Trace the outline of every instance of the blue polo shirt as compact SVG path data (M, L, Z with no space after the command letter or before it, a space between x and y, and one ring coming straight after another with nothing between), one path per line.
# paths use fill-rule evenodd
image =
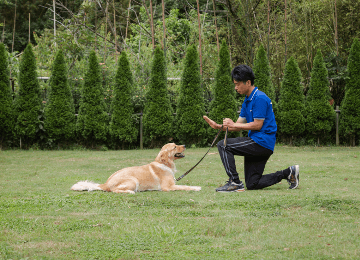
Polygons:
M273 151L275 146L276 138L277 127L271 101L269 97L263 92L259 90L256 86L248 98L247 95L242 105L241 112L239 117L246 118L247 123L253 122L255 119L264 120L262 128L258 131L250 130L247 135L254 140L259 145Z

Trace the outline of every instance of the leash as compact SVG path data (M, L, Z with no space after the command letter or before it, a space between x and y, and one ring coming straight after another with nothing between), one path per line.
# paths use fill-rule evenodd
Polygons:
M181 176L175 180L177 181L181 180L183 178L195 168L205 157L213 146L219 135L223 128L223 125L222 125L213 141L210 147L203 157L202 157L198 163L193 166L193 167ZM228 129L227 127L225 135L224 144L226 147L226 143L227 137Z

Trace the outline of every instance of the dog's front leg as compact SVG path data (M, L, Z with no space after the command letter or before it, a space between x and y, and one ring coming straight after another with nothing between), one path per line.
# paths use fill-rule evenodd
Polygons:
M201 187L199 186L194 186L178 185L174 185L170 187L169 186L169 190L173 191L178 190L193 191L200 191L201 189Z

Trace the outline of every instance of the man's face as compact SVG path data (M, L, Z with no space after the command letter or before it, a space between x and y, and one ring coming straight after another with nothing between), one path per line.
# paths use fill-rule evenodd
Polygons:
M247 95L249 91L249 89L251 85L251 81L249 80L245 83L241 81L238 82L234 80L233 81L235 85L235 89L238 93L243 95L243 94Z

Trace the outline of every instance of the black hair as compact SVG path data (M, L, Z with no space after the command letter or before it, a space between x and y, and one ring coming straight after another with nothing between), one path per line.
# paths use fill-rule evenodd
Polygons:
M231 73L232 79L238 82L242 82L246 83L249 79L251 81L251 85L254 85L254 81L255 77L253 70L248 66L243 64L241 65L239 65L234 68Z

